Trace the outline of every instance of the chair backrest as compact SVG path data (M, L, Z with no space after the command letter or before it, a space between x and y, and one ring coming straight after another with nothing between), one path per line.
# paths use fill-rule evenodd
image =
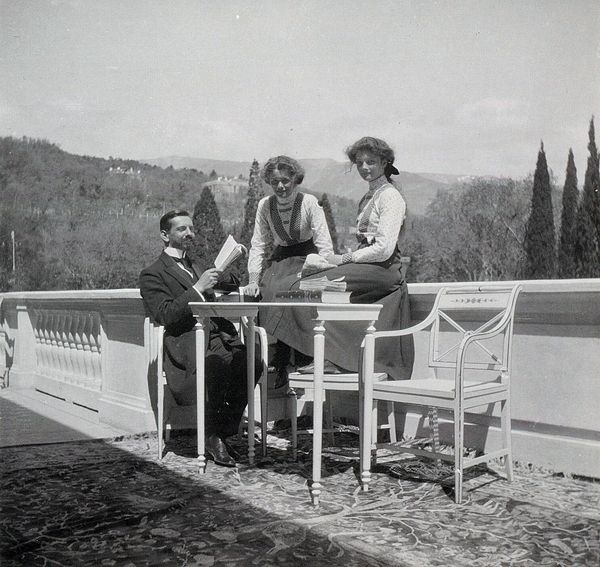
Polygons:
M521 285L504 286L490 283L456 288L442 288L438 293L431 313L433 317L429 345L429 366L438 369L456 367L460 344L465 337L474 333L478 335L473 345L467 352L463 368L509 374L510 368L512 339L515 308Z

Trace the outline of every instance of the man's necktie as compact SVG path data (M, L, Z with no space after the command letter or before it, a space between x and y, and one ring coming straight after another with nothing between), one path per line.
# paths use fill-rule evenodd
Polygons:
M173 260L181 265L184 270L188 273L192 279L193 283L197 281L197 277L192 267L192 264L189 258L187 257L179 258L173 257Z
M179 258L175 257L173 257L173 258L175 262L182 264L182 266L188 270L192 270L191 262L187 256Z

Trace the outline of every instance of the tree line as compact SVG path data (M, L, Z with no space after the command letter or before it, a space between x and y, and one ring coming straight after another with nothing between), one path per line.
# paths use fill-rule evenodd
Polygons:
M168 209L185 208L192 212L197 234L193 252L201 265L209 266L225 238L222 214L227 215L227 231L249 247L257 203L267 193L259 177L260 165L255 159L248 174L248 190L243 202L224 203L203 184L218 174L187 169L160 168L131 160L71 155L46 140L0 138L0 291L64 289L101 289L135 287L140 269L154 260L161 246L158 236L158 217ZM401 243L403 255L410 257L408 282L434 282L586 277L600 277L600 187L599 160L592 117L588 133L588 157L583 189L579 191L573 151L568 152L564 186L559 188L549 171L542 142L533 176L518 180L507 178L477 178L439 193L422 216L409 216ZM337 251L349 245L348 235L339 233L336 227L351 224L357 205L352 201L325 194L319 195ZM244 283L245 267L241 261L234 269Z
M562 201L560 233L557 241L553 216L551 188L543 142L539 151L533 183L531 210L526 227L525 237L526 265L524 274L526 278L533 279L569 278L573 277L584 278L600 277L600 191L599 156L595 140L594 120L592 117L588 132L588 147L589 153L582 194L580 196L577 186L577 174L572 149L569 150Z

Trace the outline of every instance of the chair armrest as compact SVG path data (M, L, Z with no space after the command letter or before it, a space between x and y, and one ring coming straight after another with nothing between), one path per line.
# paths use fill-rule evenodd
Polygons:
M431 325L432 325L435 320L436 316L436 312L431 312L424 320L417 324L403 329L384 331L376 331L372 334L374 338L395 337L410 335L425 329Z

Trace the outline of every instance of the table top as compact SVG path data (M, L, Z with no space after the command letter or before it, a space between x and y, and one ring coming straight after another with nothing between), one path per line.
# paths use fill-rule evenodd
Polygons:
M219 302L190 302L189 305L195 317L228 317L255 316L260 308L309 308L315 311L315 319L328 320L364 320L377 321L382 304L367 304L304 302Z

